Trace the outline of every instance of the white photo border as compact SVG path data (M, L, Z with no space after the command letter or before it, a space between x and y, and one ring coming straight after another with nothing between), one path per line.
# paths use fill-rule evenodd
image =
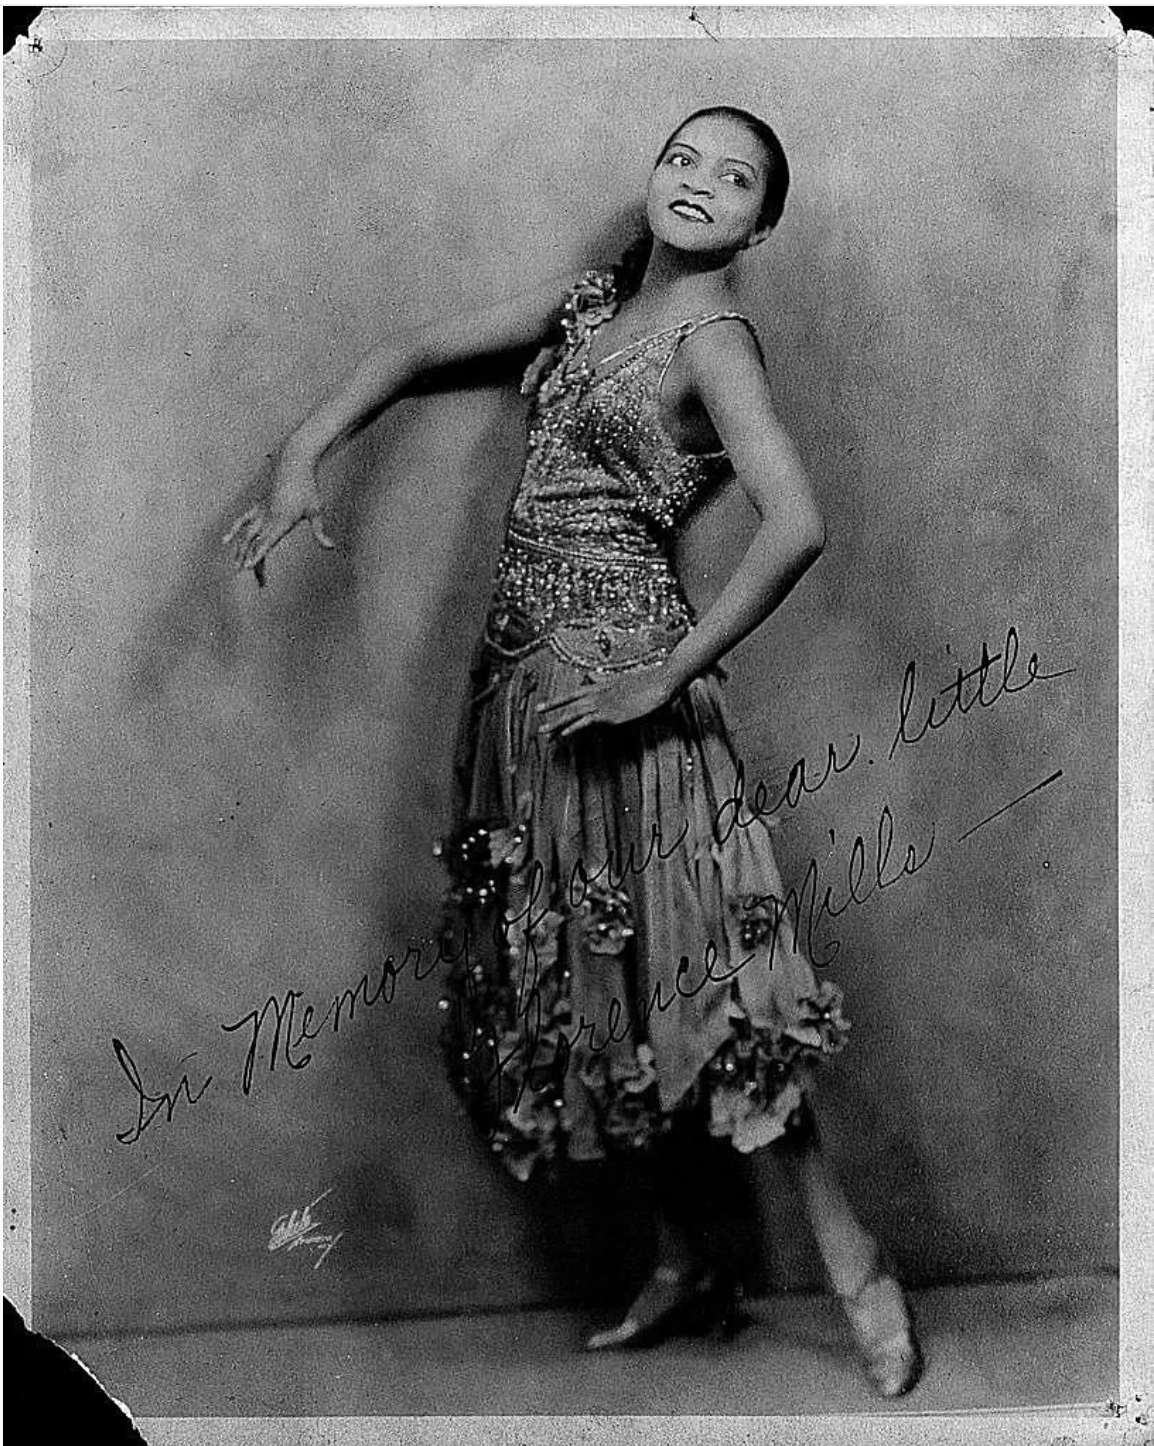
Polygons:
M769 1428L775 1443L924 1442L1034 1443L1150 1440L1150 1392L1154 1387L1154 953L1149 940L1154 911L1154 715L1151 682L1154 677L1154 300L1154 39L1123 27L1106 7L1087 5L946 6L758 5L706 6L623 5L197 6L178 2L164 7L79 5L46 8L5 63L6 198L3 230L5 299L4 584L4 997L5 1293L28 1318L31 1292L29 877L29 608L28 525L30 332L27 257L30 245L31 178L24 140L28 88L76 39L607 39L704 39L703 24L731 39L779 37L968 37L1100 39L1117 56L1117 239L1119 651L1118 756L1120 1163L1119 1393L1100 1418L1054 1410L776 1417L585 1417L150 1418L137 1423L152 1443L335 1443L345 1446L386 1438L400 1446L445 1441L503 1446L534 1443L663 1442L674 1429L681 1444L764 1441Z

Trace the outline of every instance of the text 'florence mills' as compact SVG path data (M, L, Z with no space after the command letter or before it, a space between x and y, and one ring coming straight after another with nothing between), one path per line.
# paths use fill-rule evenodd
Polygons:
M711 983L731 979L756 957L774 959L781 930L788 925L789 948L803 947L815 967L827 967L839 953L840 941L828 937L822 949L817 938L823 925L922 871L933 859L938 829L933 821L921 846L910 843L894 858L895 819L887 802L869 836L855 835L840 884L826 883L817 857L810 857L799 884L778 895L748 896L741 905L762 921L760 955L750 954L719 975L717 944L708 940L700 962L683 957L676 966L672 993L663 993L660 979L640 1012L641 1022ZM386 955L375 983L367 971L354 986L334 995L322 1012L291 987L221 1028L227 1033L248 1033L241 1075L241 1091L248 1096L265 1045L270 1074L280 1062L295 1072L306 1068L314 1058L309 1046L329 1030L335 1035L361 1011L392 1002L399 980L408 972L418 984L459 959L469 946L467 934L456 949L443 938L430 953L411 943L400 960ZM920 691L917 662L911 660L904 671L896 724L886 759L924 744L977 709L989 709L1032 686L1070 675L1074 668L1045 672L1035 651L1015 678L1020 649L1016 628L1009 627L1001 650L991 654L985 641L977 665L965 670L959 665L949 683L926 696ZM784 787L774 793L760 779L748 795L744 765L738 761L732 788L717 809L712 824L715 840L723 845L735 829L751 827L794 809L859 763L863 743L859 733L841 755L831 742L820 771L810 769L804 757L792 765ZM114 1055L133 1092L137 1111L135 1123L115 1136L123 1144L134 1144L158 1118L171 1122L178 1103L195 1106L215 1079L209 1074L194 1085L187 1071L174 1088L151 1093L125 1044L113 1038ZM673 856L688 833L688 821L672 840L666 840L655 823L643 858L630 845L623 858L609 857L593 873L578 859L568 881L569 904L578 906L590 885L604 879L612 888ZM524 930L527 960L536 957L530 934L545 914L543 871L537 863L532 870L528 902L515 916L502 915L496 927L507 945L511 929ZM1061 768L995 809L960 835L959 843L1062 776ZM599 1042L594 1024L581 1017L570 1045L588 1033L590 1050L605 1049L617 1036L612 1032ZM695 983L692 976L699 963L702 973Z

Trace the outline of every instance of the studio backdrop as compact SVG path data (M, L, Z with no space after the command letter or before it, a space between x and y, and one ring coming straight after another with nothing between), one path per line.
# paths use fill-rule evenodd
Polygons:
M1116 1265L1114 105L1109 50L1088 40L761 40L729 45L706 36L679 42L104 42L78 40L36 87L26 144L32 197L32 837L33 1324L53 1333L400 1314L595 1298L643 1263L644 1238L611 1167L584 1167L560 1190L508 1179L456 1107L438 1052L437 913L455 719L524 442L524 402L505 378L397 404L324 464L331 554L297 531L271 558L266 588L231 572L221 534L266 482L270 456L298 420L390 330L491 303L517 288L616 260L660 142L690 109L730 101L770 120L788 152L794 181L780 228L741 265L742 302L760 332L775 404L813 479L829 529L826 553L779 613L728 657L728 702L747 788L773 803L782 875L815 901L814 960L845 989L853 1043L824 1073L821 1119L853 1200L911 1283L1109 1269ZM822 1277L785 1170L768 1153L745 1172L749 1215L771 1242L750 1267L767 1289L817 1287ZM733 485L684 539L690 596L704 608L740 557L756 518ZM370 1006L347 999L391 954L400 972Z

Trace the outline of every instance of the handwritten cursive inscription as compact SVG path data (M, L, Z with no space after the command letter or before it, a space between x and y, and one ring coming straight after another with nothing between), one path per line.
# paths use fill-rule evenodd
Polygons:
M649 998L636 1000L631 1019L623 1001L610 1000L605 1021L590 1022L581 1014L574 1027L561 1033L561 1049L568 1053L584 1038L587 1053L597 1054L702 989L732 978L756 958L771 968L779 946L805 951L815 968L831 964L841 949L828 924L923 870L935 854L936 824L920 842L895 847L895 817L886 803L873 826L856 835L842 864L830 864L838 840L831 829L829 853L810 858L798 883L777 895L746 898L742 934L768 947L726 963L713 940L706 941L700 959L670 961L671 983L656 982ZM466 982L481 967L468 957L478 941L466 931L455 947L447 928L436 941L408 946L400 960L390 954L355 984L315 1006L296 988L285 989L221 1028L226 1033L242 1032L247 1044L239 1077L243 1094L250 1094L259 1062L300 1072L313 1061L312 1043L380 1003L390 1004L404 974L422 982L445 964L463 963ZM1035 650L1023 664L1017 628L1008 626L1001 649L993 652L984 640L974 666L958 666L952 679L928 695L915 659L906 665L888 757L917 747L973 712L1074 672L1076 668L1044 669ZM735 759L733 784L717 803L711 823L714 842L722 847L734 832L798 807L859 764L864 751L860 732L839 746L829 741L816 766L799 757L783 784L748 779L743 761ZM491 928L499 953L521 957L521 978L515 981L519 1039L513 1053L535 1055L542 1025L541 966L532 937L538 926L555 923L556 900L541 860L532 860L518 906L512 912L498 909ZM584 903L594 885L618 888L685 848L690 825L684 818L671 836L654 823L648 838L624 836L620 849L593 863L579 856L561 890L572 910ZM171 1123L177 1105L195 1106L212 1082L210 1075L196 1089L186 1073L173 1089L150 1094L125 1045L113 1039L116 1060L135 1092L137 1117L133 1126L116 1134L121 1143L132 1144L161 1116ZM275 1221L269 1249L290 1249L302 1242L329 1250L336 1238L318 1232L310 1213L321 1198ZM954 841L962 843L1063 777L1061 769L988 812ZM541 737L529 731L525 746L542 749ZM510 1063L512 1053L495 1064L498 1073ZM528 715L528 690L521 710Z
M132 1086L136 1096L137 1118L133 1126L116 1134L116 1139L122 1144L132 1144L138 1141L155 1119L163 1112L167 1122L171 1123L177 1103L182 1094L188 1105L195 1105L203 1096L214 1078L208 1075L194 1094L187 1072L173 1091L152 1095L145 1090L139 1070L125 1045L115 1036L112 1040L113 1051L120 1067ZM196 1056L194 1052L183 1058L190 1059Z
M712 938L706 942L700 964L684 955L676 966L671 991L658 978L648 998L640 998L635 1016L627 1016L623 1002L615 996L609 1000L603 1025L581 1013L572 1028L560 1027L550 1018L541 990L541 965L531 930L545 915L533 912L534 893L518 917L527 919L521 946L522 970L517 989L517 1034L493 1049L492 1061L482 1077L497 1090L514 1062L521 1065L514 1109L527 1091L553 1091L557 1074L563 1073L583 1036L587 1053L595 1056L630 1037L644 1038L652 1014L663 1014L680 999L690 999L708 983L724 983L734 978L756 958L760 967L772 968L783 928L788 924L785 947L803 949L816 968L830 964L838 955L841 941L827 937L823 957L818 957L818 937L823 925L922 871L934 855L936 824L923 845L907 844L899 862L894 857L894 819L888 804L883 806L869 841L859 832L851 845L841 885L827 882L817 858L811 856L800 885L788 887L782 897L772 894L744 899L742 909L758 919L760 948L717 973L718 949ZM467 1000L475 988L468 974L464 980ZM703 972L695 983L690 978L699 966ZM542 1037L549 1026L550 1044L545 1047Z
M1025 677L1016 683L1011 682L1019 653L1017 629L1010 625L1002 651L989 654L987 643L983 641L980 660L974 668L966 670L958 666L954 680L929 697L928 706L917 697L917 662L913 659L906 666L900 697L899 722L887 756L891 759L899 747L916 745L929 734L943 728L955 717L963 717L975 707L991 708L1005 696L1023 692L1036 682L1054 680L1075 672L1072 668L1047 673L1041 670L1037 651L1030 654ZM1001 663L997 678L991 683L995 663ZM917 715L923 717L919 727L914 721Z
M372 987L367 970L355 987L335 995L318 1019L315 1005L306 1004L297 1019L297 1006L303 998L301 990L289 989L280 996L270 995L258 1009L253 1009L233 1023L220 1025L223 1031L230 1033L249 1027L249 1043L242 1072L242 1091L246 1096L251 1092L254 1072L266 1027L272 1019L272 1034L269 1046L269 1071L274 1072L279 1057L293 1070L305 1069L313 1058L310 1051L293 1056L327 1029L339 1034L342 1017L354 1020L358 1008L371 1008L382 1001L386 1004L392 1003L398 979L411 963L414 977L419 983L428 977L442 961L452 962L440 946L430 962L421 968L422 949L410 943L400 963L391 953L382 960L380 976Z
M718 844L725 844L735 828L749 829L756 821L770 817L787 808L796 809L805 797L817 794L832 777L848 772L857 760L861 746L861 735L856 733L849 756L840 761L833 742L828 744L824 771L814 780L807 776L806 758L802 757L792 765L784 788L778 796L772 799L764 781L758 780L754 788L752 802L742 811L746 801L745 763L738 759L732 790L717 809L713 822L713 832Z

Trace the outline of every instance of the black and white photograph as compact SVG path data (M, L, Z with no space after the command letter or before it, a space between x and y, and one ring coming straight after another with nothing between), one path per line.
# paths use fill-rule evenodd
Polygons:
M147 1442L798 1441L1149 1442L1150 1240L1150 263L1154 43L1102 7L565 6L47 7L5 58L5 1310L86 1370ZM35 1397L46 1434L64 1400Z

